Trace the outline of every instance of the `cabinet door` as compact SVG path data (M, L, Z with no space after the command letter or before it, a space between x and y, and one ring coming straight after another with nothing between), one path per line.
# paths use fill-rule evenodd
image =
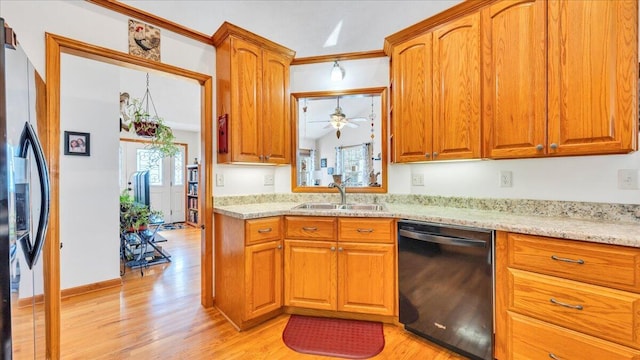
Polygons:
M283 278L282 257L282 241L273 241L245 247L245 310L244 319L245 321L278 309L282 306L282 282Z
M498 2L483 10L482 35L483 63L484 71L483 94L484 128L484 156L491 158L505 158L532 157L546 154L546 130L547 126L546 107L546 2L541 0L521 0L509 2Z
M480 158L480 126L481 122L480 111L480 13L476 13L451 22L435 30L433 37L433 100L434 104L433 125L433 150L432 159L439 160Z
M408 41L394 48L392 55L393 94L392 125L392 149L394 157L394 161L400 163L405 162L429 160L432 146L432 95L431 91L432 75L432 34L428 33Z
M260 162L260 156L262 152L260 148L260 128L262 89L262 59L261 50L257 45L235 38L231 38L231 93L231 116L229 120L231 128L231 142L232 162Z
M285 240L285 305L327 310L336 310L336 243L324 241L311 241Z
M266 51L263 51L263 84L262 117L260 123L262 127L262 134L259 138L263 150L262 154L265 162L280 164L290 164L291 126L289 112L290 112L289 105L290 101L289 96L289 61L286 57Z
M395 288L394 255L394 244L374 244L338 243L338 310L370 314L393 315L394 311Z
M566 155L627 152L637 148L638 114L637 96L638 70L638 0L592 1L548 0L549 51L548 77L549 87L549 101L548 138L550 154Z

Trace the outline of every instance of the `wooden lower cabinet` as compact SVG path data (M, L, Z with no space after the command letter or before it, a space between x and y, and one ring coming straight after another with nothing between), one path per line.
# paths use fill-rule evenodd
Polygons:
M496 339L495 357L500 360L517 359L640 359L640 290L633 275L639 270L640 250L626 247L503 232L498 232L496 238ZM611 279L608 283L604 281L605 276Z
M393 226L393 219L343 219L337 219L341 231L333 231L334 240L309 240L291 239L287 237L294 234L305 237L296 227L314 228L327 234L332 233L331 229L327 229L327 218L323 218L320 223L315 224L313 218L287 217L285 221L291 229L285 225L285 248L284 305L312 309L341 311L366 314L387 315L394 315L395 305L395 250L394 239L390 230ZM346 242L336 240L336 234L342 234L351 241ZM360 222L360 228L353 225ZM351 235L346 233L353 231Z
M245 291L245 319L251 319L279 309L282 305L282 284L283 278L282 259L282 240L277 240L245 247L245 276L246 280Z
M509 312L507 316L507 323L510 330L509 345L510 352L507 358L514 359L580 359L635 360L640 359L640 351L635 350L574 331L569 330L556 326L525 316Z
M325 310L336 310L337 289L336 284L337 277L336 256L336 243L328 241L285 240L285 258L284 262L285 276L285 305L292 306Z
M283 253L282 236L282 220L280 216L259 219L243 220L216 213L214 217L215 225L215 307L239 330L245 330L261 322L282 312Z
M338 295L337 310L382 315L392 315L394 310L395 289L394 284L395 272L391 270L394 268L394 244L338 243Z

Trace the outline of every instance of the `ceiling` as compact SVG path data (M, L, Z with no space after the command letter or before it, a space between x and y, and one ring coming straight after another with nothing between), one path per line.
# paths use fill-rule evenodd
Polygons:
M323 0L289 1L202 1L161 1L140 0L122 2L205 34L213 34L223 22L227 21L296 51L296 58L375 50L383 49L384 38L409 26L462 2L462 0L428 0L416 1L394 0L366 1L362 0L340 1Z
M323 137L328 133L335 133L335 129L329 126L330 115L335 112L337 104L337 97L329 97L325 98L299 99L298 132L299 139L318 139ZM355 125L369 129L372 122L368 120L372 112L372 99L374 104L373 111L374 121L376 126L380 127L380 96L362 95L340 96L340 106L347 119ZM352 131L348 127L341 132L347 134ZM302 110L304 106L308 107L306 113Z

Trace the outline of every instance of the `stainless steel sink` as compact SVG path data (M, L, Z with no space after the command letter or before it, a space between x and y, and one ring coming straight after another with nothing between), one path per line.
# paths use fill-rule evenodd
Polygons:
M339 208L343 205L340 204L328 203L305 203L295 207L294 209L300 209L313 210L311 209L320 210L328 210L341 209Z
M313 210L350 210L357 211L355 210L364 211L383 211L384 209L383 205L379 204L347 204L325 203L305 203L295 207L294 209Z

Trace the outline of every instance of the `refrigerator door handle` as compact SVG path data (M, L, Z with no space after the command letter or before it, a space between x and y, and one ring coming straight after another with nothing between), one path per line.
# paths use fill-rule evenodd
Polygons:
M35 265L41 252L49 221L50 199L50 185L48 169L41 144L34 129L31 124L26 121L20 139L18 150L18 157L27 158L29 147L32 147L40 182L41 206L37 230L33 244L30 240L28 233L20 239L20 243L26 258L26 262L30 269Z

